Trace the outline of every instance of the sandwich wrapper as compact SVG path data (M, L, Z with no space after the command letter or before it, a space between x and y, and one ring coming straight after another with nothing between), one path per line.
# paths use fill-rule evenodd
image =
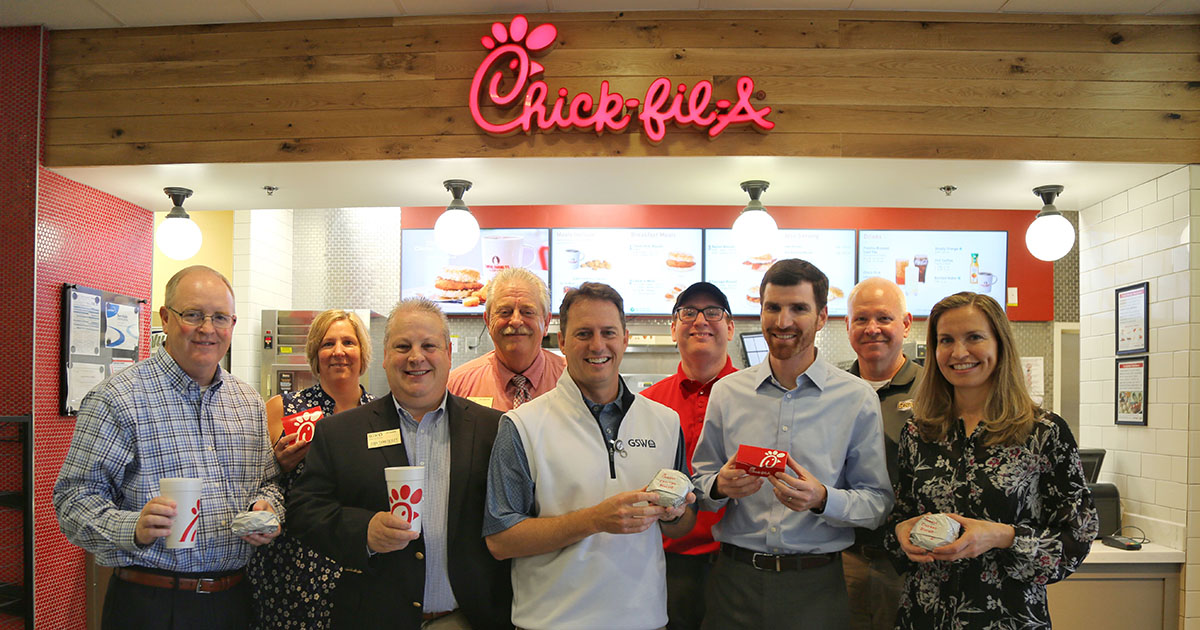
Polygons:
M778 472L784 472L788 456L788 452L777 449L772 449L753 446L743 444L739 446L734 463L735 468L746 471L751 476L769 477Z
M231 530L234 535L239 537L252 534L270 534L276 532L280 527L280 522L276 514L268 510L242 512L237 514L232 521Z
M313 407L302 411L282 418L281 422L286 435L297 434L297 442L302 443L311 441L315 430L315 423L323 418L324 414L323 410L319 407Z
M961 530L961 525L956 521L945 514L926 514L914 524L910 534L910 543L928 550L932 550L950 543L957 539Z
M655 503L660 506L668 508L676 508L685 503L687 494L693 490L693 485L687 475L673 469L661 469L647 487L647 492L654 492L657 496Z

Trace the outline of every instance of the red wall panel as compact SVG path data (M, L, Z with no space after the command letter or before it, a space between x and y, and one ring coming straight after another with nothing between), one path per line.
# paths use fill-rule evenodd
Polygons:
M60 355L61 289L63 282L75 283L148 300L151 296L153 212L41 168L38 193L37 246L35 389L35 531L37 556L35 578L35 617L40 628L84 628L85 620L84 554L61 535L52 505L52 489L74 430L74 418L58 416ZM141 316L142 359L149 355L150 308L143 308Z
M1019 304L1006 309L1011 321L1050 321L1054 320L1053 263L1036 260L1024 246L1024 233L1037 214L1032 211L901 208L815 207L791 207L769 206L769 211L781 228L838 229L981 230L1008 232L1008 286L1018 288ZM531 227L632 227L707 228L731 226L741 210L741 206L554 205L550 206L471 206L482 228ZM404 228L431 228L445 207L405 207L402 212Z

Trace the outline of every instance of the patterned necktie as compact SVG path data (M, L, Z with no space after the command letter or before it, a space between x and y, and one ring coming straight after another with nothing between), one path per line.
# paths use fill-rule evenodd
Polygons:
M517 408L522 404L529 401L531 398L528 378L521 374L517 374L512 377L510 383L512 384L514 391L512 398L513 408Z

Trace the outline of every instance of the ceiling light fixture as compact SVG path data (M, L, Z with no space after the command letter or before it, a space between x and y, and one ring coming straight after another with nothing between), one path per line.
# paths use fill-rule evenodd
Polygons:
M1055 261L1066 255L1073 247L1075 240L1075 231L1072 225L1053 204L1057 196L1063 192L1064 187L1060 185L1044 185L1033 189L1034 194L1042 199L1045 204L1026 232L1026 246L1033 256L1044 261Z
M469 180L451 179L443 182L446 190L451 192L453 199L437 220L434 227L434 240L440 250L452 255L459 255L470 251L478 241L480 230L477 221L461 197L473 186Z
M766 180L750 180L740 183L741 189L749 194L750 200L733 224L732 228L734 243L740 253L747 256L773 253L779 237L777 222L766 211L759 197L770 186Z
M192 189L177 187L168 187L163 189L175 205L156 229L155 242L160 251L169 258L176 260L186 260L194 256L201 247L203 236L201 230L182 207L183 201L193 194Z

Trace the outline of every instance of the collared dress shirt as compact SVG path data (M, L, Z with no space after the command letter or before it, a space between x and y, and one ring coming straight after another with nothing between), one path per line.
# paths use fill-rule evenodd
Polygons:
M71 542L94 554L101 566L143 566L179 572L215 572L243 568L253 554L253 547L231 533L232 518L259 500L267 500L282 521L284 514L283 497L275 481L279 471L267 435L264 403L257 391L219 367L211 384L203 389L163 349L151 357L119 373L94 388L82 401L71 443L54 488L53 499L62 532ZM134 541L135 526L144 504L160 494L159 479L167 477L192 477L204 479L195 549L166 549L162 538L143 548Z
M447 386L449 392L501 411L512 410L514 389L510 382L516 373L502 364L494 350L452 370ZM531 365L522 373L529 381L529 394L531 399L546 393L555 387L566 365L565 358L542 348Z
M669 407L678 413L685 442L690 474L692 470L691 463L702 430L712 388L719 379L736 371L730 358L726 356L725 364L714 379L705 383L688 379L680 362L677 373L652 385L639 393L644 396ZM714 553L720 548L712 537L711 528L723 515L723 509L716 512L698 511L695 527L684 536L674 539L664 537L664 547L667 552L694 555Z
M429 500L422 515L421 535L425 543L425 589L422 612L429 613L452 611L459 608L448 578L447 539L447 524L450 471L450 436L445 394L437 409L427 412L418 423L410 413L397 403L402 440L410 465L425 466L424 494Z
M761 552L782 554L838 552L854 542L854 527L876 528L884 521L894 501L886 467L879 401L873 389L860 379L834 367L818 355L810 367L788 388L773 378L769 360L723 378L714 385L702 434L692 461L702 509L714 510L725 505L726 515L712 529L717 541ZM827 502L823 511L794 512L777 500L769 483L750 496L735 500L711 498L717 473L741 444L786 450L827 488Z

